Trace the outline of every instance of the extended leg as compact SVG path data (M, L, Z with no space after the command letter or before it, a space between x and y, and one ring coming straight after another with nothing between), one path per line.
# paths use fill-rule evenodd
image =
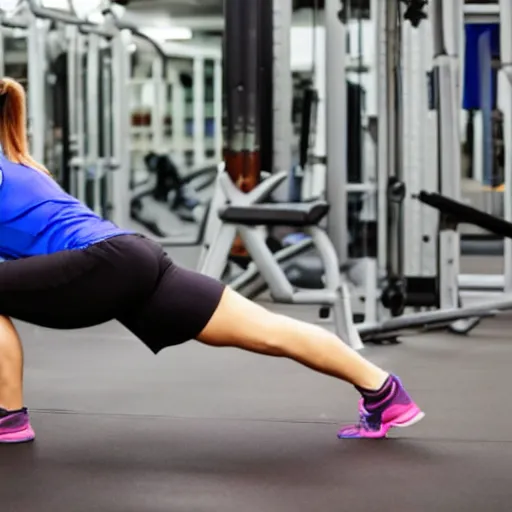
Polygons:
M207 326L198 338L203 343L215 346L231 346L271 356L290 358L308 367L324 374L338 378L360 387L370 389L379 389L388 377L387 373L364 358L345 344L335 335L319 326L300 321L281 315L275 314L248 300L230 289L226 290L218 309Z
M267 355L279 357L287 357L319 372L344 380L356 386L363 396L361 407L361 424L340 431L340 437L383 437L392 426L408 426L422 418L423 414L406 393L399 380L365 359L333 334L317 326L272 313L260 306L244 298L230 289L226 289L218 308L208 324L198 337L199 341L212 346L222 347L231 346Z
M9 318L0 316L0 443L16 443L34 440L34 433L30 425L27 411L23 407L23 352L21 342L14 326Z

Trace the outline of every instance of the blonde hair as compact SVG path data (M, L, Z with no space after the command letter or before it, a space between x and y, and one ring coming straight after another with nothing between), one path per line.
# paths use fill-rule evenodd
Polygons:
M7 159L12 162L25 165L36 169L49 175L51 174L45 167L34 160L29 153L27 131L26 94L22 85L16 81L10 78L4 78L0 80L0 144Z

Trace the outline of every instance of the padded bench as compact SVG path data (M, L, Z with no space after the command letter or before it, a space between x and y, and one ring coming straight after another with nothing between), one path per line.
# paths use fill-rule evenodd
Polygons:
M255 226L264 225L270 227L280 226L299 227L317 226L328 213L329 205L324 201L316 201L311 203L282 203L274 204L270 203L245 206L236 206L230 205L219 209L219 217L224 223L248 226Z
M440 194L422 191L418 197L421 202L435 208L443 214L450 217L456 222L474 225L500 236L507 238L512 238L512 223L479 210L473 207L447 197Z
M220 170L213 200L212 213L218 213L210 218L198 267L200 272L220 281L228 264L230 251L238 235L252 260L247 270L248 282L255 276L259 276L275 302L289 304L316 305L322 310L328 308L332 311L336 332L341 339L358 351L363 345L354 324L348 287L340 275L340 266L335 249L324 230L319 227L320 221L325 218L329 210L329 204L322 200L305 203L263 203L287 176L286 172L270 176L249 193L243 193L235 186L226 172ZM283 226L302 228L309 237L308 247L315 247L322 261L324 272L324 288L316 290L299 289L292 285L280 265L278 257L271 252L266 243L266 232L262 227ZM238 276L239 282L245 281L242 277Z

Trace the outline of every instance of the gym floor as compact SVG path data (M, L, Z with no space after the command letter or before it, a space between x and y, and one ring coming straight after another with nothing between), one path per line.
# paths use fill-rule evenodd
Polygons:
M54 332L20 324L26 351L26 396L38 438L33 445L0 446L0 500L2 512L93 512L201 512L280 512L404 510L437 512L510 511L510 469L512 465L512 423L510 416L511 315L485 321L466 339L438 333L404 339L400 346L366 348L365 352L372 360L399 374L427 414L423 422L381 441L340 441L335 437L339 425L355 420L357 395L351 388L285 360L267 358L230 349L213 349L192 343L168 350L155 357L117 323L77 332ZM306 320L315 320L315 310L295 306L282 311Z

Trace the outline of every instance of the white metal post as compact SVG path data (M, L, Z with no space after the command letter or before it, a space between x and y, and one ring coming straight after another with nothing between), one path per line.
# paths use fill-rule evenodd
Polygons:
M77 181L76 170L74 166L76 162L78 147L77 134L78 130L77 115L77 78L78 74L77 57L78 48L77 44L77 35L78 29L74 26L68 26L66 29L66 37L68 45L67 58L68 80L68 103L69 125L69 137L68 141L70 153L70 161L65 163L70 169L69 192L76 197L77 193Z
M130 54L128 49L131 41L131 33L124 30L119 32L112 42L113 80L113 96L114 100L113 113L114 136L113 140L114 154L117 168L113 170L112 189L112 202L113 208L112 221L122 227L126 226L129 220L131 155L130 154L130 136L131 124L129 104Z
M419 202L415 197L421 190L434 191L438 190L437 163L436 115L429 108L428 86L427 77L432 65L433 52L432 45L432 31L429 20L424 20L417 29L409 23L404 23L402 35L402 61L404 120L404 134L406 134L406 142L403 146L404 179L407 193L404 202L404 226L403 241L404 271L406 275L430 277L437 277L437 229L439 216L437 211Z
M87 68L86 81L87 79L86 101L89 106L86 110L87 122L87 143L86 172L88 177L87 182L92 177L93 187L93 201L90 206L98 215L102 215L101 192L101 176L104 169L100 161L99 148L99 111L98 107L99 89L99 74L100 70L99 61L99 51L100 43L99 36L91 33L88 37L87 52L86 56L87 60Z
M438 93L439 109L438 114L440 181L440 193L457 201L460 197L461 178L460 123L459 118L460 104L459 73L457 48L455 42L459 38L451 36L446 37L446 33L454 30L455 24L453 18L454 14L459 9L446 8L446 3L441 0L433 0L430 7L430 12L432 20L435 54L434 65L438 73ZM460 236L456 229L446 227L440 231L439 244L439 257L440 305L441 309L457 307L459 298L458 289L458 283L460 251Z
M292 97L291 48L290 34L292 22L292 0L273 0L273 22L274 28L273 33L274 55L273 78L274 130L274 153L273 160L274 168L267 171L290 171L292 164L291 152L292 142L292 128L291 119ZM281 197L286 194L286 184L274 196Z
M347 104L346 81L346 30L338 15L340 4L339 0L325 0L325 21L326 33L325 50L327 75L325 104L326 102L327 180L327 187L326 194L330 207L327 232L335 248L340 262L345 262L348 257L347 222L347 196L346 192L347 172Z
M375 23L377 32L376 43L376 61L375 88L377 92L377 117L378 121L377 140L377 170L378 204L377 211L378 233L377 272L379 279L387 274L387 247L388 243L387 222L388 210L387 187L389 173L388 136L388 100L387 55L386 47L388 38L387 27L387 3L379 0L374 0L372 7L375 12Z
M193 132L194 166L196 167L204 163L206 158L205 151L205 85L204 62L204 57L196 56L193 61Z
M36 161L44 162L45 152L46 121L45 116L45 70L44 66L45 60L45 46L43 38L46 30L46 23L38 19L31 12L29 15L28 46L28 81L30 85L28 95L29 129L29 133L31 145L31 153Z
M315 74L313 78L314 86L318 95L318 102L316 114L316 130L313 150L313 154L317 156L326 156L327 148L326 91L326 81L327 77L326 60L326 32L324 26L319 26L314 28L314 33L312 37L316 38L315 52L310 55L315 64ZM326 166L322 163L313 163L311 166L311 171L304 174L302 182L302 188L301 192L303 200L308 200L309 198L323 196L326 192Z
M72 172L76 175L77 188L76 189L77 198L82 202L86 202L86 135L85 130L86 108L86 94L84 81L85 71L83 64L83 58L86 52L85 36L76 30L75 34L77 39L77 52L75 56L76 62L76 75L74 78L76 85L76 96L70 101L74 101L76 106L77 120L76 143L76 159L72 168Z
M504 142L505 152L504 175L504 217L508 222L512 222L512 32L510 28L512 25L512 3L508 0L500 0L500 7L501 29L500 33L501 41L501 53L502 69L500 73L500 88L499 92L500 106L504 114ZM504 258L504 286L506 294L512 292L512 240L505 237Z
M185 109L185 92L178 73L175 69L169 69L169 79L172 84L172 143L173 151L178 162L183 165L186 160L185 155L186 140L185 123L186 114Z
M220 162L223 158L223 140L222 117L223 107L222 103L223 101L222 97L223 93L223 80L222 63L221 59L215 58L214 61L214 134L214 157L217 162Z
M151 117L152 139L152 149L157 152L162 151L164 138L163 134L164 126L164 122L163 115L166 110L165 106L166 102L164 86L164 61L161 55L156 55L152 67L152 79L154 91Z

